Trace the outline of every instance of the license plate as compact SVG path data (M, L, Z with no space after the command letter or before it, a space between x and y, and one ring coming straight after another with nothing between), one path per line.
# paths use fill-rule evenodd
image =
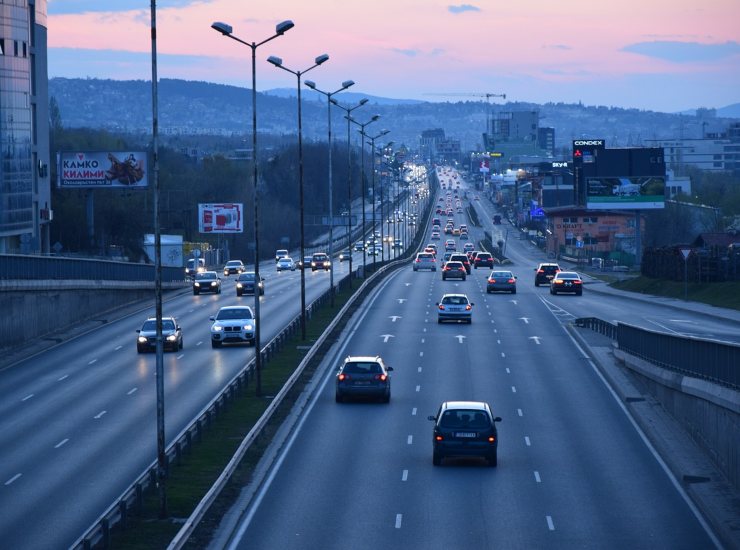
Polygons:
M355 381L354 384L356 386L364 386L369 385L372 383L369 381Z
M459 438L474 438L478 435L477 434L473 432L456 432L455 436Z

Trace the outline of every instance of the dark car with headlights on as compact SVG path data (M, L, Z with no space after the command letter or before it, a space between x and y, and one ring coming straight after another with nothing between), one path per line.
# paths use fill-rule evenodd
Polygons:
M461 262L457 261L447 261L444 265L442 269L442 280L453 279L460 279L465 281L467 273L464 266Z
M181 327L174 317L162 317L162 333L163 351L177 351L183 348L183 339ZM137 341L137 352L156 351L156 318L149 318L144 323L141 329L136 330L138 334Z
M204 292L210 292L220 294L221 292L221 280L215 271L207 271L195 274L192 287L194 296Z
M246 272L239 275L236 281L236 292L237 296L241 296L244 294L255 294L255 286L256 276L254 272ZM264 295L265 289L264 279L260 274L260 279L258 285L260 295Z
M441 404L436 416L429 416L428 419L434 422L433 437L433 465L440 466L446 457L480 457L487 460L489 466L493 467L497 466L497 458L498 436L496 423L501 421L501 417L494 417L490 407L487 403L474 401L448 401Z
M336 374L336 383L335 398L338 403L344 402L347 397L363 397L376 398L385 403L390 402L391 390L391 381L389 373L393 368L386 365L381 357L359 356L348 356L340 367Z
M539 286L541 284L549 284L555 275L560 271L560 266L556 263L540 263L536 269L535 267L535 286Z
M509 292L516 295L516 282L517 278L511 271L493 270L490 274L487 280L487 285L486 289L488 294L496 291Z
M561 293L573 293L577 295L582 295L583 287L582 280L579 274L575 272L559 271L553 278L550 283L550 293L554 295Z
M320 269L324 269L325 271L329 271L331 267L331 261L327 253L313 253L311 260L311 268L313 272Z
M220 309L217 315L209 318L213 323L211 327L211 343L213 348L218 348L224 343L240 343L255 344L255 338L256 322L251 308L244 306L225 306Z

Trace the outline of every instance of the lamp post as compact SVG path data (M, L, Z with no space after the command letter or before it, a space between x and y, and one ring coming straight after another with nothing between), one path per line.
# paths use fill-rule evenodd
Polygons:
M245 41L233 35L233 28L228 24L221 22L214 22L210 27L223 35L251 48L252 90L252 114L253 178L254 205L253 216L255 259L255 283L254 304L255 326L255 375L256 395L260 396L262 392L261 385L261 370L262 366L261 345L261 338L260 295L258 288L260 279L259 262L260 258L259 251L259 228L258 215L259 211L258 186L257 132L256 75L256 51L257 47L278 37L294 27L294 22L287 20L276 25L275 34L258 43Z
M363 136L368 138L371 142L372 174L373 205L372 210L373 217L372 230L374 235L376 216L376 207L375 184L375 140L389 133L389 130L383 130L375 136L368 136L362 129L360 132ZM383 260L384 252L382 237L382 230L383 220L381 219L380 227L381 231L381 261ZM373 258L373 263L375 263L375 254ZM381 206L382 208L382 201Z
M376 114L372 116L370 120L364 123L359 122L347 115L348 122L353 123L361 128L359 131L362 136L361 147L361 167L360 174L362 194L362 225L361 238L364 240L367 229L366 224L366 214L365 201L366 195L364 174L365 176L364 153L364 139L365 135L364 130L366 126L379 119L381 116ZM363 279L366 275L367 267L367 252L365 242L363 242Z
M340 88L333 92L326 92L317 88L315 82L311 81L305 81L306 86L326 96L328 105L328 122L329 172L329 217L330 221L329 228L329 257L333 263L333 228L334 222L333 199L333 181L332 148L331 115L332 96L354 85L354 81L348 80L343 82ZM333 309L334 306L334 280L333 275L335 269L333 264L330 269L330 304Z
M301 79L302 75L311 70L326 62L329 58L328 54L323 54L315 58L313 65L302 71L294 71L284 66L281 58L274 56L270 56L267 61L277 67L296 76L297 80L298 116L298 142L299 164L299 197L300 219L300 261L304 261L305 239L304 212L303 158L302 147L302 122ZM301 268L301 329L302 339L306 340L306 316L305 283L305 268Z
M347 126L347 139L348 161L348 211L347 234L347 247L349 254L349 288L352 289L352 274L353 270L352 247L352 186L351 163L351 140L350 136L351 120L351 112L368 102L367 98L361 99L358 104L351 107L343 106L331 97L330 102L346 112ZM363 249L364 251L364 242Z

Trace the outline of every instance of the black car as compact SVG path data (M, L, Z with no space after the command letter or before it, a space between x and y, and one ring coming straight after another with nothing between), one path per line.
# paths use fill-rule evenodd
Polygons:
M441 404L436 416L429 416L428 419L434 422L433 437L433 465L440 466L445 457L481 457L487 460L489 466L493 467L497 466L497 458L498 436L496 423L501 421L501 417L494 417L488 404L484 402L466 401L449 401Z
M495 260L492 254L488 252L479 252L473 257L474 268L483 267L493 268Z
M451 254L449 261L457 261L462 263L465 268L466 273L469 275L471 272L471 266L470 261L467 254L463 253Z
M311 268L313 272L319 269L323 269L328 272L331 267L331 262L328 254L324 253L314 253L311 259Z
M461 262L457 261L447 261L442 270L442 280L452 279L455 278L460 279L464 281L466 280L466 271L464 266Z
M582 295L583 289L582 279L578 273L574 272L561 271L554 276L550 284L550 293L554 295L561 293L573 293L579 296Z
M541 284L549 284L557 272L561 271L559 265L555 263L540 263L536 269L535 267L535 286L539 286Z
M244 294L255 294L255 281L256 277L254 272L244 272L239 275L236 281L236 292L237 296L241 296ZM261 275L258 286L260 295L264 295L265 290L264 285L264 279Z
M163 351L169 350L174 352L183 348L183 337L181 327L178 322L174 317L162 317L162 335ZM156 318L149 318L144 323L141 329L135 330L138 334L137 341L137 352L156 351Z
M348 356L336 374L336 389L335 394L336 402L340 403L349 397L366 397L377 398L386 403L390 402L391 390L391 381L389 373L393 368L386 365L381 357L357 356Z
M221 280L215 271L206 271L201 273L196 274L193 279L193 294L197 295L203 292L212 292L217 294L221 294Z

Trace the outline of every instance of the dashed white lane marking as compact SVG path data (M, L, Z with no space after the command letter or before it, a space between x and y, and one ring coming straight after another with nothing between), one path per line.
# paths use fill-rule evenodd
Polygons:
M412 415L414 415L414 417L417 413L417 409L415 406L412 410Z
M420 385L417 385L416 388L416 392L420 392Z
M541 479L538 471L534 471L534 476L537 483L541 483Z
M514 386L511 387L513 393L516 393L516 387Z
M422 357L423 357L424 353L423 351L421 352L419 352L419 356Z
M67 438L65 438L54 446L55 449L57 449L61 447L69 441L69 439Z
M517 409L518 415L518 416L522 417L523 416L523 412L522 409Z
M507 374L510 374L511 373L509 368L507 366L506 370Z
M407 438L407 444L410 445L412 444L413 440L413 435L409 435Z
M118 351L118 350L122 349L122 347L124 346L120 345L116 347L115 346L114 351Z
M94 415L94 419L99 419L108 412L104 410L103 410L95 416Z
M8 486L10 485L23 475L19 473L17 474L5 482L4 485Z
M131 395L139 390L137 389L139 388L135 387L133 388L127 392L127 395Z
M428 330L425 328L424 327L423 332L426 332Z
M403 470L402 477L402 481L407 481L408 477L408 470Z
M501 352L501 357L504 358L505 358L505 353L503 352Z
M202 343L202 341L198 341L196 344L196 347L201 345Z
M184 354L181 354L179 355L175 358L180 359L185 356L184 355Z
M402 514L397 514L396 517L395 524L395 528L399 529L401 528L402 520Z
M425 343L425 339L423 337L421 340L422 345L423 344Z
M497 339L497 344L501 344L501 340L499 339Z
M418 367L418 372L421 373L422 371L422 367Z
M89 360L88 365L91 365L97 362L97 359L94 359L90 361Z
M531 446L530 438L527 436L525 436L525 443L527 446Z
M24 402L34 397L34 394L30 394L20 400L23 402Z
M58 381L62 381L66 379L69 375L66 374L64 375L59 378L58 377Z
M554 531L555 529L554 523L551 517L552 516L547 515L546 518L548 526L548 528L550 531Z

